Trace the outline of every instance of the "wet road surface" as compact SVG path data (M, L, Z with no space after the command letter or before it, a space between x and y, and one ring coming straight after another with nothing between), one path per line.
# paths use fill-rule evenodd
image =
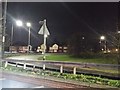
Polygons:
M19 81L6 79L4 78L0 78L0 89L3 88L44 88L44 86L40 86L33 84L23 82Z
M22 84L24 88L26 86L27 87L38 88L42 86L43 87L44 85L44 88L85 88L86 86L79 85L63 82L62 82L51 80L46 79L42 78L33 77L27 76L29 77L25 76L24 76L16 74L10 73L6 73L4 72L1 78L5 78L6 79L1 81L4 81L4 84L7 83L9 84L9 82L13 82L13 86L14 86L14 82L15 84L18 83L20 83L21 86ZM16 80L18 82L15 83ZM6 80L8 81L5 81Z

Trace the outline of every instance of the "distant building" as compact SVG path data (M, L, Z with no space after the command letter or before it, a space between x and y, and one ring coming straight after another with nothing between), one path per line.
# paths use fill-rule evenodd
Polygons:
M10 46L9 49L9 51L14 52L26 53L28 50L28 46ZM32 46L29 46L29 50L31 51L32 50Z
M55 44L51 47L49 47L49 52L58 52L58 46L59 45Z
M60 46L56 44L55 44L51 47L49 47L49 52L58 53L66 53L68 48L64 46Z
M37 52L43 52L44 51L44 47L46 50L46 46L43 45L45 44L43 44L39 46L38 45Z
M64 46L60 46L56 44L53 44L50 48L49 46L47 51L46 49L46 52L55 53L66 53L68 49L68 47ZM47 50L47 46L46 48L43 44L39 46L38 45L37 52L41 52L41 54L44 49L45 47Z

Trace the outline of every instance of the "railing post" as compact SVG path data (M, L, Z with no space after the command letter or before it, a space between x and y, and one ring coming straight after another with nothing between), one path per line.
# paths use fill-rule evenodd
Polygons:
M33 65L33 72L35 68L35 65Z
M60 68L60 73L63 73L63 65L61 65Z
M76 67L74 67L73 69L73 73L75 76L76 72Z
M18 62L17 64L16 62L16 68L17 66Z
M6 60L5 65L5 69L7 67L8 63Z
M45 70L45 64L43 64L43 70Z
M24 63L24 69L26 69L26 63Z

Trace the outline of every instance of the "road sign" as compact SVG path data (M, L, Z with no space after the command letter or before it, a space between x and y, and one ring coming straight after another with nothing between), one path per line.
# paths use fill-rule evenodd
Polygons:
M40 27L40 32L39 30L38 34L46 35L50 35L50 34L46 25L46 20L44 20L44 22L41 28Z
M50 36L50 34L46 25L46 20L44 20L43 23L42 27L41 27L39 32L37 33L43 35L44 39L44 45L43 43L44 49L42 52L42 53L44 56L43 55L43 60L45 60L45 56L46 48L46 39L49 34Z

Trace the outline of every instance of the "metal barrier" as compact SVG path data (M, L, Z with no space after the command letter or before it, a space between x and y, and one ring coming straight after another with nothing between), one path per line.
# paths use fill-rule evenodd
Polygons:
M47 70L51 70L59 72L58 71L61 73L63 73L67 71L67 72L75 74L80 72L81 74L81 72L89 75L92 74L90 75L95 75L99 76L100 75L101 76L105 74L103 73L99 73L101 74L94 72L92 72L80 71L80 67L81 68L89 67L90 69L90 65L94 65L95 67L95 64L88 64L74 63L60 62L62 63L55 62L41 61L30 61L16 60L0 60L5 63L5 66L3 67L7 67L9 63L10 64L14 64L14 66L18 67L22 67L24 69L31 68L29 69L35 70L37 66L38 67L40 68L38 69ZM99 67L106 66L104 67L107 71L107 68L106 67L111 65L100 64L96 64L96 66L99 65ZM114 68L115 66L118 70L119 66L120 65L113 66L115 65L110 66ZM107 74L107 76L111 76L109 75ZM116 76L114 77L118 77L120 76Z

